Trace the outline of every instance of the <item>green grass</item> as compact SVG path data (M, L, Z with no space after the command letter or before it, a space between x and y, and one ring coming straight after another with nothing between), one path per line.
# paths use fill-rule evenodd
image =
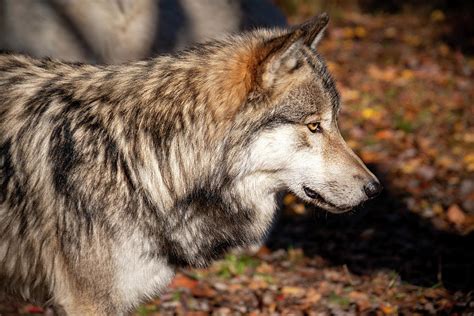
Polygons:
M139 316L147 316L158 311L158 308L155 306L147 306L143 305L138 308L136 312Z
M253 269L257 267L259 263L256 259L246 255L239 256L234 254L230 254L225 257L225 259L219 263L218 275L223 278L230 278L234 276L242 275L248 271L249 269Z
M414 131L414 127L412 123L406 119L405 119L403 115L396 115L395 118L394 125L395 129L401 130L407 133L411 133Z
M350 302L349 298L342 296L340 296L334 293L333 293L329 296L328 300L332 303L337 305L344 309L348 308L350 304Z

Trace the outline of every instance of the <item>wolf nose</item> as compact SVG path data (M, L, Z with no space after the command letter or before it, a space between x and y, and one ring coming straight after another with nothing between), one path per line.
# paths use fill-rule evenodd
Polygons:
M368 198L373 198L377 196L382 190L383 187L382 186L379 182L373 181L375 182L369 182L368 184L364 185L364 190Z

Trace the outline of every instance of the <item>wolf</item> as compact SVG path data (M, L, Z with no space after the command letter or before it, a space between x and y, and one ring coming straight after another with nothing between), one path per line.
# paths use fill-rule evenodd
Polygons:
M53 307L59 315L124 315L145 300L159 294L171 280L176 269L182 267L205 267L230 249L258 243L265 238L274 218L277 192L287 188L303 200L335 213L342 213L377 195L381 189L381 184L344 142L337 125L340 100L335 84L316 48L328 23L328 14L322 14L293 28L257 30L198 45L178 53L120 65L100 66L13 55L0 55L0 286L2 294Z

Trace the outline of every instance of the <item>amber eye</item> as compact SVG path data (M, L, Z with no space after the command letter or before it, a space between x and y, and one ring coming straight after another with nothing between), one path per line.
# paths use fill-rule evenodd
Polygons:
M313 122L315 123L311 123L307 124L308 129L313 133L320 133L322 132L322 128L320 122Z

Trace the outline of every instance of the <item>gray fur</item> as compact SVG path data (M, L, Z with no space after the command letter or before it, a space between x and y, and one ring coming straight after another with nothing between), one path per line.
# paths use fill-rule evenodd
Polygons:
M339 99L332 80L319 56L302 41L312 43L318 34L306 25L301 30L261 30L207 43L177 54L115 66L97 66L67 63L48 59L39 60L17 55L0 55L0 292L45 305L53 305L59 313L75 315L116 315L125 313L164 288L177 267L204 267L231 248L256 244L264 238L272 222L275 209L275 195L281 188L294 186L300 179L284 172L286 141L290 151L309 151L317 138L311 136L306 126L308 117L316 115L333 115L328 124L334 127ZM322 152L322 156L339 161L341 166L358 175L331 186L336 193L358 188L373 177L346 147L336 129L323 138L330 144ZM343 209L364 199L359 191L352 202L341 193L338 202L324 203L324 190L314 203L330 209ZM323 15L315 20L315 28L327 23L327 17ZM262 142L277 144L269 156ZM289 135L281 144L273 142L278 134ZM288 58L297 58L297 62L288 62Z

